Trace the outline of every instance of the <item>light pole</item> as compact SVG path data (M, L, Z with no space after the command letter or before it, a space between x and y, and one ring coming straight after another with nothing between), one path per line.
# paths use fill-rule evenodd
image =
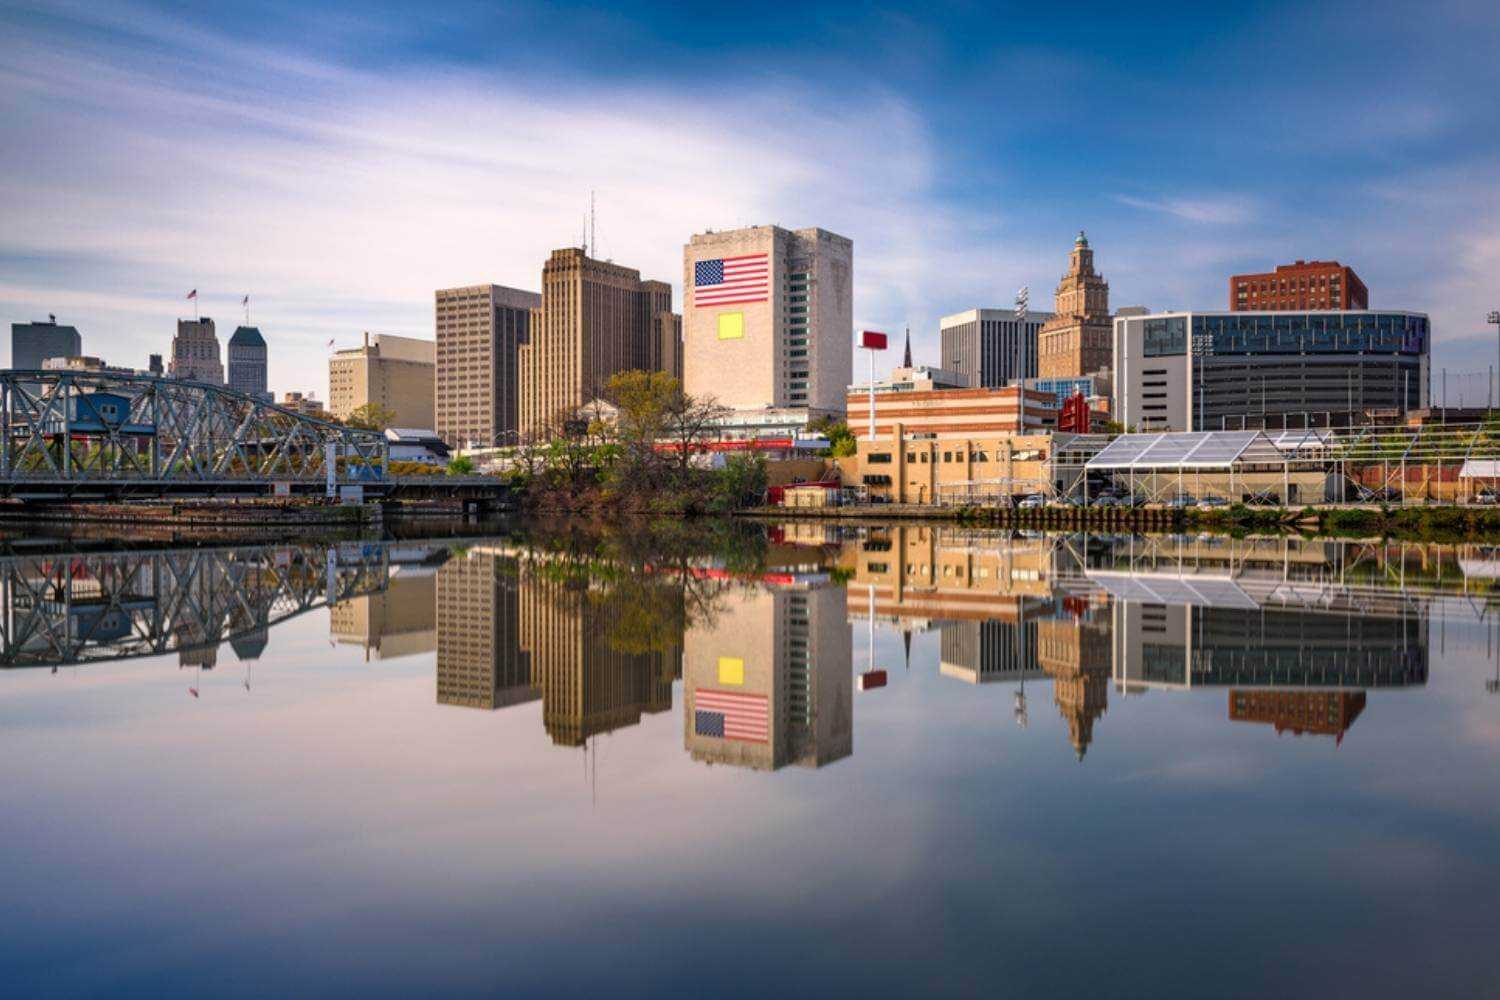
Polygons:
M876 331L866 330L861 333L860 347L869 353L869 370L870 374L869 387L868 440L873 443L875 439L875 351L884 351L887 347L888 339L885 333Z
M1500 310L1489 311L1487 318L1487 323L1495 325L1497 330L1497 357L1500 357ZM1497 369L1497 373L1500 373L1500 369Z

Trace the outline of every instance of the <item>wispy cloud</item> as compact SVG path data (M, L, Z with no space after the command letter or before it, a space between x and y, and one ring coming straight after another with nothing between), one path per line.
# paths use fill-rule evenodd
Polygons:
M1125 205L1145 211L1160 213L1190 222L1220 224L1241 224L1251 221L1255 216L1253 200L1245 197L1233 196L1151 199L1125 195L1116 195L1115 200Z
M549 250L578 242L589 191L598 190L599 253L680 284L682 245L693 232L745 224L821 225L856 237L858 311L872 321L940 308L932 298L954 290L954 262L974 228L932 194L935 156L922 119L901 98L876 90L819 102L774 81L746 89L731 119L714 98L653 87L556 87L468 71L376 74L287 54L274 57L279 73L266 77L267 50L200 34L194 47L166 62L151 57L152 38L126 46L79 43L28 29L34 37L0 51L0 74L13 83L6 121L26 125L37 142L0 153L0 194L13 210L0 237L0 253L19 258L107 259L109 272L43 270L0 287L0 308L13 319L48 311L78 321L90 345L121 363L142 363L147 351L164 349L185 289L199 287L206 312L250 295L273 347L272 382L285 387L322 388L321 346L332 328L351 338L364 328L431 336L431 292L439 287L485 280L534 288Z

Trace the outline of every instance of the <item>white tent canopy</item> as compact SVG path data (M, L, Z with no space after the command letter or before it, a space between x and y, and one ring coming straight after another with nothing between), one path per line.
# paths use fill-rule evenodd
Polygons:
M1500 478L1500 460L1491 460L1469 459L1464 461L1459 473L1459 479L1495 479Z
M1282 464L1287 455L1261 431L1251 431L1209 431L1121 435L1086 463L1089 471L1225 469L1252 464Z

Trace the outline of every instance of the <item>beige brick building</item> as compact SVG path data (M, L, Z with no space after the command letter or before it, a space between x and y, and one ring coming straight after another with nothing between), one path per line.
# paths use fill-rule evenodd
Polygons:
M436 360L435 377L435 429L439 437L453 447L491 447L518 433L519 403L518 351L526 340L532 310L542 303L537 293L488 284L439 290L435 293Z
M1080 231L1070 258L1070 267L1056 290L1054 314L1038 333L1038 376L1042 378L1077 377L1094 373L1112 366L1113 334L1108 298L1109 284L1094 269L1093 252L1084 233Z
M432 341L378 334L373 337L366 331L363 346L339 351L329 361L329 404L331 414L342 420L361 407L371 403L380 405L393 413L392 427L430 429L434 427L435 373L436 347Z
M852 241L817 227L792 231L775 226L758 226L737 230L694 235L684 249L684 366L686 391L695 396L710 397L738 412L799 406L815 413L843 414L845 392L853 377Z
M667 282L642 280L637 270L588 257L581 248L555 249L543 268L541 302L530 313L528 336L519 353L519 431L522 437L543 436L559 418L602 394L611 375L624 370L671 370L672 329L679 321L671 312L671 288Z

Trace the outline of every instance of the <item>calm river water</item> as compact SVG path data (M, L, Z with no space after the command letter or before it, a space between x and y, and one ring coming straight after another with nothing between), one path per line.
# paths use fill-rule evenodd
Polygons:
M549 995L1480 996L1500 992L1500 587L1500 552L1490 548L1201 537L1048 536L909 527L705 525L599 535L556 527L386 542L156 548L14 539L0 556L0 852L0 979L9 995Z

